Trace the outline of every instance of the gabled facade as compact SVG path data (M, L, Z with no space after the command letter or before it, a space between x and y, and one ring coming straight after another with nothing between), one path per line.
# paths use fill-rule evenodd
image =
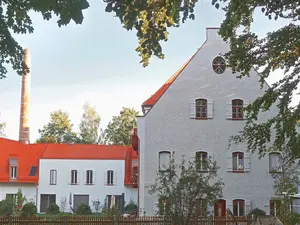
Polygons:
M182 155L191 160L196 157L203 160L210 156L217 162L220 168L218 176L222 178L225 184L223 192L224 197L218 201L212 209L215 216L225 215L226 208L231 209L235 215L244 215L252 209L257 207L270 213L270 200L273 195L273 181L270 174L270 169L276 161L276 155L267 156L261 159L255 154L249 154L244 144L233 145L228 149L229 137L236 134L245 126L244 115L242 109L261 95L270 87L266 83L261 90L259 80L259 74L253 70L248 78L238 79L226 65L225 60L219 55L228 51L230 46L218 35L218 28L206 28L206 41L198 51L152 96L143 103L144 116L138 117L139 155L140 170L139 187L139 210L141 214L153 215L156 211L157 198L148 194L149 188L153 183L157 172L162 166L170 161L171 155L174 151L177 163ZM276 114L276 107L260 115L259 121L263 121ZM202 172L206 172L205 168L201 168Z

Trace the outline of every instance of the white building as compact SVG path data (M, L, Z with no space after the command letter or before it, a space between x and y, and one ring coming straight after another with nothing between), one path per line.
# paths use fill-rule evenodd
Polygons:
M50 204L55 203L65 211L70 212L71 208L76 209L81 203L88 204L93 209L93 201L100 201L102 206L104 203L108 207L115 205L119 205L122 211L122 207L131 200L137 203L137 181L133 178L138 169L137 153L132 146L116 146L72 144L22 144L16 141L0 138L0 200L14 196L20 189L28 201L35 203L39 212L45 213Z
M0 200L3 200L8 197L12 197L21 189L23 194L26 196L27 200L32 202L36 202L38 179L39 181L39 173L38 168L39 164L39 160L43 153L44 149L33 146L21 144L21 143L16 141L10 140L4 138L0 138Z
M40 160L40 176L38 189L39 197L36 204L39 205L39 212L45 212L50 203L55 203L62 208L62 202L67 202L67 208L61 210L70 210L69 204L74 210L82 203L90 205L93 210L93 201L100 201L102 205L106 203L109 207L112 203L113 199L116 204L122 204L123 200L128 203L131 200L137 203L137 188L133 188L132 178L132 170L137 167L137 156L135 151L129 146L111 146L89 145L49 145ZM128 164L131 167L128 169Z
M220 53L228 52L229 46L218 34L218 28L206 28L206 41L202 46L158 91L142 104L144 115L138 118L139 153L140 167L139 190L139 212L150 216L156 211L157 197L148 194L149 187L153 183L157 172L162 165L169 161L173 150L178 163L182 154L191 159L198 154L203 159L209 156L216 160L220 169L218 173L225 184L223 196L214 207L214 216L224 216L226 208L231 209L235 215L240 216L247 214L250 210L257 207L270 214L270 201L273 196L273 182L269 170L276 166L278 154L271 154L261 159L256 154L250 155L244 144L234 145L229 150L228 146L230 137L242 129L245 123L242 108L263 94L269 87L265 82L263 89L260 88L259 75L256 71L252 70L250 76L242 79L236 79L237 74L233 74L230 68L226 68L226 64ZM275 115L278 109L274 108L267 112L260 114L259 121L264 121L269 117Z

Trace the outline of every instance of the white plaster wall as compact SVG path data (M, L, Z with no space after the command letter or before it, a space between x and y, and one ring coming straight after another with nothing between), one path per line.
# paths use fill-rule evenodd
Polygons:
M63 197L67 197L67 204L69 207L69 200L70 192L72 195L81 194L85 194L89 195L90 205L93 210L92 201L99 199L102 205L107 194L108 195L120 195L125 192L125 201L128 202L132 199L137 203L137 188L129 188L124 185L124 173L125 169L124 160L64 160L44 159L40 159L40 176L38 192L38 212L40 208L40 194L56 194L56 204L60 207L60 202ZM106 186L104 178L106 170L112 169L117 176L116 186ZM84 185L84 175L86 170L91 170L95 171L96 178L95 181L95 185ZM78 185L69 185L70 177L70 170L75 169L79 171L80 180ZM57 170L57 185L50 185L50 172L51 168Z
M144 206L145 202L144 203L145 189L144 190L145 182L145 160L144 156L145 156L145 117L138 117L137 120L137 125L138 129L137 129L139 140L139 148L138 152L139 162L139 193L138 193L140 197L139 197L138 201L139 201L138 205L139 209L139 215L143 215L145 210Z
M0 200L4 200L6 198L6 194L16 194L18 191L18 189L21 189L23 195L26 197L27 201L36 203L37 187L37 185L33 184L29 184L11 183L1 183L0 186Z
M261 209L268 211L266 207L269 203L269 199L273 193L272 185L273 181L268 171L269 164L268 157L259 160L256 154L251 156L251 171L247 173L233 173L226 170L227 152L235 150L246 150L245 145L240 145L228 150L228 141L230 136L235 134L244 127L244 121L234 121L226 119L226 101L236 98L240 98L250 102L254 100L266 90L267 84L260 90L259 78L256 72L252 71L251 76L243 79L237 79L235 75L227 68L224 74L219 75L214 72L211 65L212 61L220 52L223 53L228 50L228 45L217 36L216 30L209 30L207 35L210 39L205 42L201 49L182 73L167 90L164 94L152 108L144 118L139 118L138 128L140 139L140 158L141 170L140 185L141 189L140 194L140 207L145 209L147 215L152 215L153 211L153 205L156 199L148 194L149 186L153 183L158 167L158 152L164 150L175 151L178 159L183 155L189 156L194 155L197 150L206 150L214 153L214 158L220 167L219 175L225 183L225 187L223 193L227 202L232 204L232 200L238 198L252 201L252 208L258 207ZM190 119L190 100L194 97L201 97L213 100L214 110L214 118L207 120L198 120ZM260 121L267 119L269 115L275 115L277 110L273 109L267 113L261 114Z

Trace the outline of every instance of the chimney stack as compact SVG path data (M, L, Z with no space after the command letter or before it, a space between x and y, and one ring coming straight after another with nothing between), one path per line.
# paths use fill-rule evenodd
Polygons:
M30 95L30 73L25 72L22 76L21 98L20 117L19 139L19 143L20 142L24 144L29 144L30 135L29 124L29 115ZM25 49L24 62L26 66L30 69L30 54L29 49Z

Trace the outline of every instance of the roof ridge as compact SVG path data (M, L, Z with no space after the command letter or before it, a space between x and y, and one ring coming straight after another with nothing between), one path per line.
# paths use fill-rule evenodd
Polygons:
M201 48L202 47L198 48L196 52L180 67L158 90L145 101L144 101L142 105L145 106L150 106L154 105L165 92L169 87L175 80L183 71L192 60L199 51Z

